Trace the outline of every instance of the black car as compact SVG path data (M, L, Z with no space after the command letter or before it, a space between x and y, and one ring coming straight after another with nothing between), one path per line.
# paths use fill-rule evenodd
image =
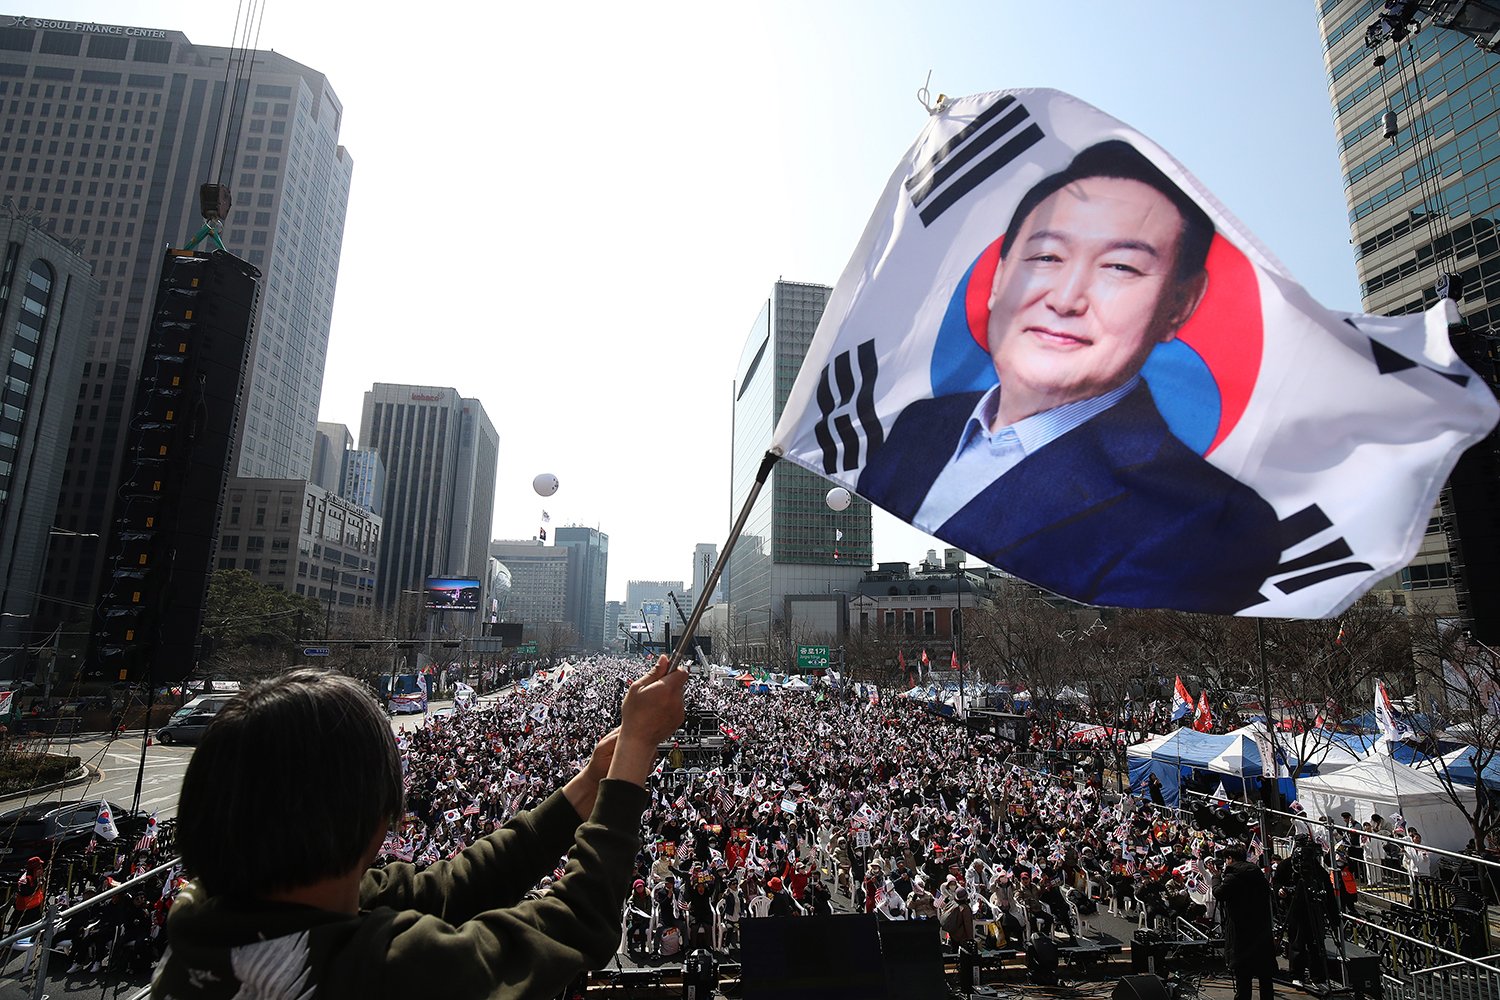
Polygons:
M21 868L29 857L36 856L49 861L53 856L80 852L86 847L93 834L100 807L100 800L72 800L63 802L49 801L30 804L0 814L0 868L8 870ZM111 801L107 803L122 841L133 845L145 831L147 817L141 813L133 813Z

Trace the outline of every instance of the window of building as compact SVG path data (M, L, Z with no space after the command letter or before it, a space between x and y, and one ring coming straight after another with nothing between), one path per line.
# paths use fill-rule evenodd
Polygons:
M229 551L238 551L240 547L240 536L236 535L225 535L221 540L221 545L224 550Z
M915 626L916 622L915 611L905 611L903 614L903 629L905 633L909 635L915 633Z
M218 561L218 570L232 570L236 568L236 559L227 557L221 557Z
M244 562L244 568L247 572L254 573L259 573L261 569L262 560L258 558L246 558Z
M936 618L936 613L932 610L924 610L922 613L923 617L922 630L923 635L931 636L936 634L935 622Z
M230 509L229 519L228 523L231 525L238 525L240 522L240 518L241 508L237 506L232 506Z
M887 610L884 614L884 627L886 631L893 632L896 627L896 612Z

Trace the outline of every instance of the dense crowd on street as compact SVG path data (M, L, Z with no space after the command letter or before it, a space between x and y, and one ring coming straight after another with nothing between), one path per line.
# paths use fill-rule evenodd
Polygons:
M638 957L670 957L703 947L724 951L735 946L741 921L765 915L819 914L854 909L891 919L936 918L951 946L1023 947L1037 933L1066 945L1089 930L1101 905L1164 928L1185 921L1212 932L1220 847L1238 842L1256 859L1264 843L1248 817L1210 803L1186 813L1106 790L1102 772L1112 746L1086 747L1077 772L1019 764L993 736L967 733L909 701L853 684L755 696L738 684L694 683L689 689L690 712L712 713L724 738L722 751L705 760L690 747L668 750L653 780L632 894L625 904L623 949ZM399 737L406 769L408 816L384 844L382 859L426 864L451 855L542 799L572 772L613 722L609 712L636 663L602 658L538 673L465 711L433 720ZM1348 887L1347 900L1365 874L1344 846L1335 857L1350 875L1327 871L1314 850L1281 867L1280 888L1288 912L1324 911L1334 903L1326 887ZM1319 878L1292 877L1298 866L1319 865Z

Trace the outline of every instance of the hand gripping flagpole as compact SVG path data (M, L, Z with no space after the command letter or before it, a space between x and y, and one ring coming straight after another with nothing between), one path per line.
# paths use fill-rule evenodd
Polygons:
M702 591L697 597L693 611L685 625L683 634L671 656L669 670L675 670L680 666L684 649L693 647L697 628L729 557L742 531L749 514L774 465L782 457L774 451L768 451L765 455L743 506L731 530L712 571L703 585ZM700 663L705 659L700 652Z

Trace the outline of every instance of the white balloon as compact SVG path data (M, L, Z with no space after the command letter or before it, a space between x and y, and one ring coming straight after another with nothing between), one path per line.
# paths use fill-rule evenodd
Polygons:
M849 490L840 486L835 486L826 493L825 501L828 507L835 511L844 511L852 504L852 496Z
M543 497L550 496L556 493L560 484L557 476L550 473L544 473L536 476L533 480L533 487L536 493Z

